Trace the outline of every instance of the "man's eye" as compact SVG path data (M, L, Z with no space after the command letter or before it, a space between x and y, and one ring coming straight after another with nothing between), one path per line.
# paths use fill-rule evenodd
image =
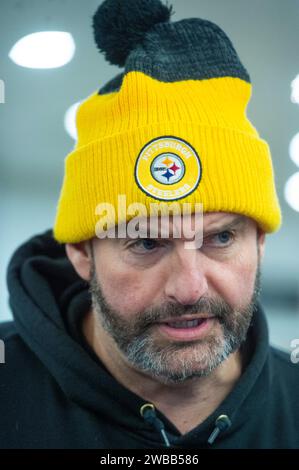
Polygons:
M158 241L151 239L140 239L130 245L130 249L138 253L143 253L150 252L156 249L159 245Z
M216 244L220 246L226 246L232 243L234 239L235 234L231 231L226 230L221 232L220 232L210 237L209 236L209 240L215 241Z

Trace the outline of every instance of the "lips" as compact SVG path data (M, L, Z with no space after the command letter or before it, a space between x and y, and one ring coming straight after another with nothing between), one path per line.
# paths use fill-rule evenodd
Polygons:
M189 326L185 327L171 326L169 323L162 322L158 323L157 328L160 334L164 336L169 339L180 341L185 341L198 340L204 337L211 329L214 324L215 317L205 317L196 317L200 319L198 326ZM171 322L172 325L174 324Z
M159 322L157 323L167 324L172 323L189 321L198 320L204 320L212 318L214 318L214 316L212 315L204 315L192 316L188 315L190 316L186 316L171 318Z
M177 322L171 322L165 323L168 325L175 328L189 328L198 326L200 324L205 321L205 319L201 319L197 318L197 319L181 321Z

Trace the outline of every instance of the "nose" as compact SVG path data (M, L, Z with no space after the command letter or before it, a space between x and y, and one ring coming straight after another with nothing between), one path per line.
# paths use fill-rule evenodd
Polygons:
M197 249L188 250L183 248L183 251L175 252L169 264L169 274L165 286L165 294L168 299L186 305L191 305L197 302L202 296L207 294L208 290L208 282L206 276L204 264L200 258L200 255Z

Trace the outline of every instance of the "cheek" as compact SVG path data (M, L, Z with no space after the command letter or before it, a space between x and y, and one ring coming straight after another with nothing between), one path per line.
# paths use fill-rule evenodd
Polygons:
M152 306L157 295L158 298L161 283L159 276L150 272L142 272L131 269L127 269L123 271L114 269L110 271L104 269L100 274L101 284L105 298L112 308L125 317L133 316L134 314Z
M213 274L213 279L212 284L217 293L234 308L243 307L247 305L251 300L254 288L257 265L257 257L255 253L251 253L251 256L239 255L232 261L224 266L220 267Z

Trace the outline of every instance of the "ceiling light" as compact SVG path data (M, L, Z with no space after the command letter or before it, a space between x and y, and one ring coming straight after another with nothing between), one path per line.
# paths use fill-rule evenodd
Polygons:
M72 105L66 112L64 118L64 126L68 134L75 140L77 140L77 139L76 116L78 108L81 103L81 101Z
M294 103L298 103L299 105L299 75L297 75L297 76L291 83L292 92L291 93L291 101Z
M285 198L287 202L293 210L298 211L299 213L299 172L297 172L291 176L286 183L284 192Z
M299 165L299 133L297 133L292 139L289 146L289 153L292 160L298 167Z
M75 50L75 45L74 40L71 34L67 32L55 31L44 31L42 32L37 32L23 37L13 46L9 53L10 59L18 65L30 68L38 68L43 69L60 67L66 64L73 58Z

